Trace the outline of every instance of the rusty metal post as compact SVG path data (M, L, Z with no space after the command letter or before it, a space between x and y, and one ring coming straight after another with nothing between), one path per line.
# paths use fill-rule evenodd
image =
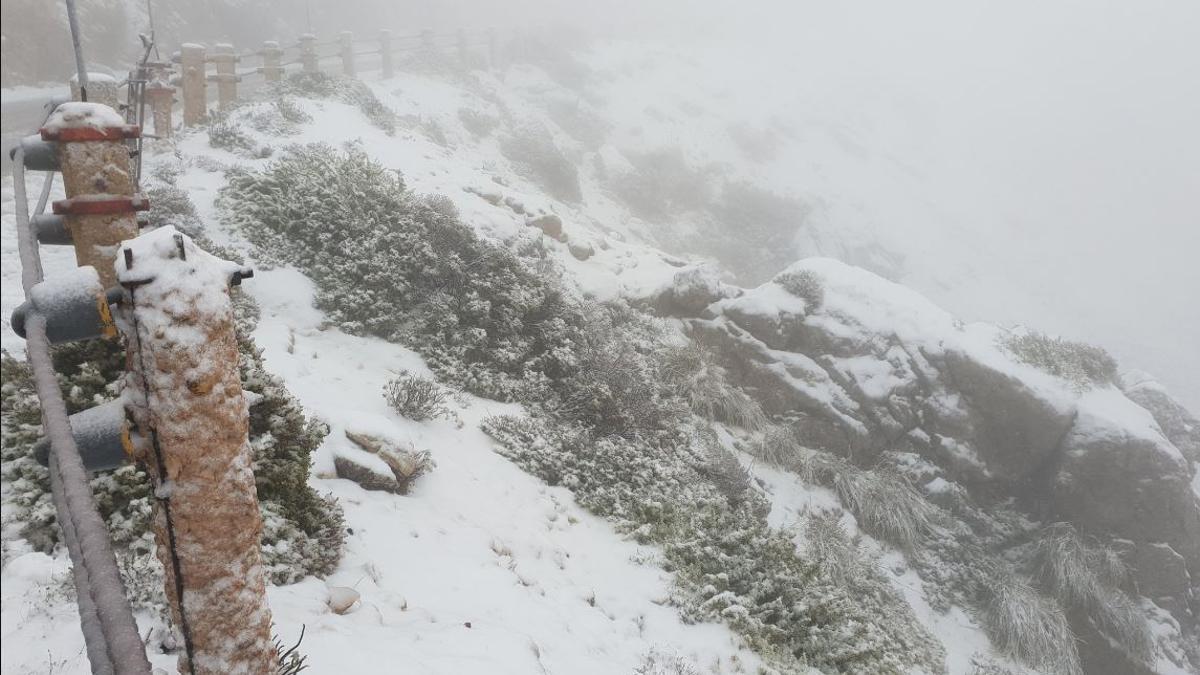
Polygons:
M162 79L155 79L146 86L145 93L149 100L153 122L154 135L161 139L170 139L173 135L173 125L172 116L174 100L175 88Z
M282 78L283 70L281 64L282 51L277 41L265 41L260 52L263 62L261 70L267 82L279 82Z
M393 55L391 43L392 35L392 31L384 29L380 31L379 37L381 58L382 76L385 80L394 77L394 68Z
M207 94L205 49L203 45L189 43L181 46L182 91L183 103L183 123L186 128L203 124L206 118L207 102Z
M316 74L318 71L318 64L316 42L316 37L312 34L305 34L300 36L299 41L301 56L301 60L303 72L310 74Z
M459 64L465 69L469 67L469 57L467 36L465 30L460 28L457 32L457 49Z
M214 46L208 60L215 65L216 74L209 78L217 83L219 110L225 110L237 103L237 84L241 79L236 73L236 65L240 59L235 55L232 44L220 43Z
M118 92L118 81L110 75L102 73L89 72L87 76L87 92L88 102L99 103L120 111L121 107ZM70 80L71 97L73 101L80 101L81 93L78 80L78 75L73 75Z
M342 31L339 35L340 53L343 66L343 73L348 77L355 77L356 73L353 34L349 31Z
M131 348L124 396L136 429L135 456L149 468L157 503L153 522L159 557L165 567L165 591L185 648L179 663L180 672L202 675L275 675L279 663L271 637L271 614L266 597L260 546L263 525L256 493L248 434L248 403L241 385L229 283L242 277L238 266L208 254L170 225L125 242L119 252L118 277L126 295L117 312L118 324Z
M43 140L55 142L67 199L53 202L53 213L65 216L79 266L94 266L106 288L115 284L114 257L119 242L137 236L139 230L134 212L148 208L146 200L135 193L135 183L126 140L140 136L140 128L127 124L121 115L111 107L97 103L72 102L60 105L40 131Z

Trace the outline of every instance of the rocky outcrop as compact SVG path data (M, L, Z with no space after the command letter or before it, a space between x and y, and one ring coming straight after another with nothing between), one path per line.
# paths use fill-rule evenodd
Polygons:
M967 486L1020 499L1036 516L1073 522L1081 531L1124 547L1138 589L1186 626L1195 625L1200 574L1200 506L1192 479L1200 424L1148 377L1126 381L1124 392L1106 382L1083 387L1022 362L1006 346L1007 332L993 326L962 324L914 293L866 272L827 259L800 262L782 274L802 273L822 280L823 300L818 304L790 292L779 279L742 292L682 273L655 300L664 313L688 318L694 335L723 353L727 370L741 385L756 392L770 412L801 416L805 443L867 462L885 450L914 452L936 463L953 479Z

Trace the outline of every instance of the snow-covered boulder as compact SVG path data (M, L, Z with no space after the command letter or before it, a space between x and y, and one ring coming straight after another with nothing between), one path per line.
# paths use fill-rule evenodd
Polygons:
M700 317L709 305L720 300L731 298L739 295L741 290L721 281L716 270L708 266L697 266L688 268L675 273L670 283L661 288L651 299L651 303L657 313L665 316L686 317Z

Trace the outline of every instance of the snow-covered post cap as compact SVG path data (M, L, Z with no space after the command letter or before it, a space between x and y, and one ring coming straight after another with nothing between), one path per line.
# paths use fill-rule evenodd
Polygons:
M40 131L43 140L68 142L75 141L109 141L136 138L140 131L139 126L126 124L125 119L113 108L105 104L92 102L66 102L56 108Z
M157 501L154 525L160 560L168 561L164 586L177 626L186 626L183 643L191 648L180 658L179 671L207 675L230 673L274 674L279 664L271 638L271 613L267 603L260 545L263 524L256 495L249 438L248 404L239 373L239 356L229 282L250 275L247 269L207 253L174 227L166 226L121 243L115 270L127 296L117 310L118 324L131 351L123 396L138 431L151 441L134 447L138 458L148 467Z
M253 276L252 269L217 257L203 250L189 237L172 226L164 226L152 230L133 239L122 242L120 254L115 264L118 281L124 286L140 287L154 282L160 293L169 291L182 292L200 299L222 296L227 298L226 286L240 284L241 280Z

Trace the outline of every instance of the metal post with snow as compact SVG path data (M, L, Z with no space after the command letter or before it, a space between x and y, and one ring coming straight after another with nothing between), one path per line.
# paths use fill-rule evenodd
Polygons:
M135 212L149 207L147 201L135 192L136 184L125 140L140 136L140 128L127 122L114 108L99 103L72 102L60 105L39 132L43 140L55 143L67 198L53 203L54 213L65 217L79 266L94 266L106 288L117 283L113 265L116 247L123 241L137 236L138 228Z
M205 56L205 47L199 44L189 43L181 46L182 91L183 101L183 123L185 127L197 126L204 123L206 117L207 101L207 96Z
M205 252L169 225L122 243L118 258L118 279L126 295L115 316L131 350L124 397L140 438L135 440L137 457L149 468L158 502L153 523L160 557L164 565L166 593L186 650L180 661L180 671L204 675L231 673L274 674L279 662L271 637L271 615L266 598L260 546L263 525L256 494L249 440L248 400L241 385L229 283L237 283L250 272Z
M355 77L356 73L353 34L349 31L342 31L339 35L340 53L343 66L343 73L348 77Z
M218 99L219 110L225 110L233 106L237 100L237 84L240 80L240 76L236 74L236 68L239 58L234 52L233 45L226 43L217 43L213 48L208 58L215 66L216 73L208 78L217 83Z

